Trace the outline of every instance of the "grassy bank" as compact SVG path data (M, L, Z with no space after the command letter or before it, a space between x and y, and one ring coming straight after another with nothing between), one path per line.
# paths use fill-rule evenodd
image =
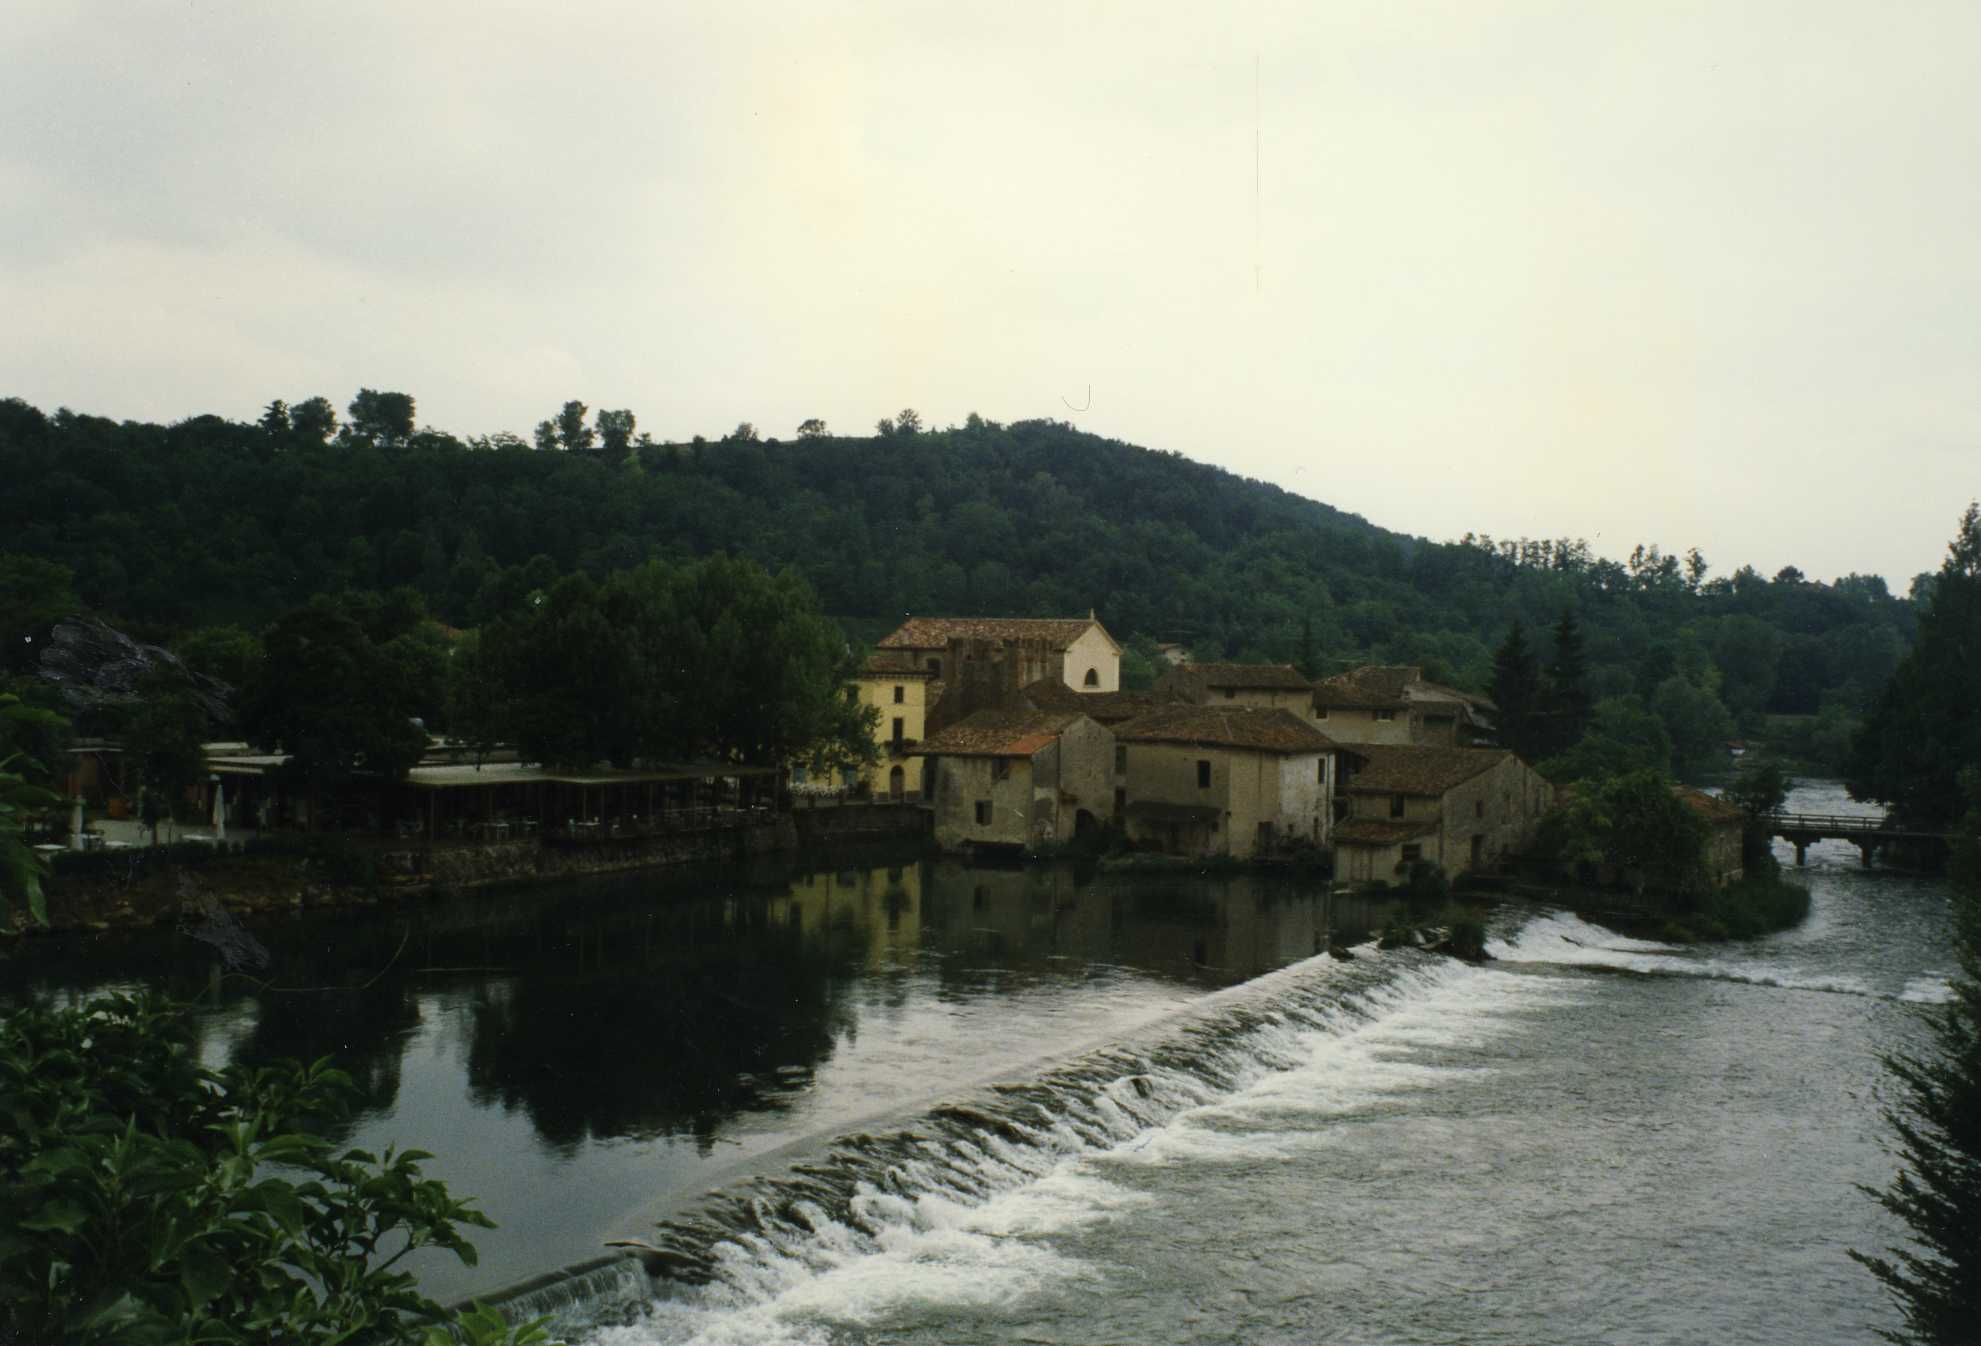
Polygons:
M1674 942L1715 942L1753 938L1787 929L1801 923L1808 915L1810 899L1807 889L1774 874L1752 876L1700 896L1686 910L1674 914L1660 929L1661 937Z

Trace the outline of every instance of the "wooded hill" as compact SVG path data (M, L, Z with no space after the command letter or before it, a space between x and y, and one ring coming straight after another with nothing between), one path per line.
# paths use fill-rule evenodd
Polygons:
M909 613L1069 615L1093 609L1131 649L1131 671L1160 639L1186 642L1200 658L1287 659L1322 675L1362 661L1424 663L1438 678L1485 689L1494 651L1516 618L1539 638L1569 606L1581 615L1594 696L1645 695L1675 675L1708 685L1736 716L1859 709L1878 692L1913 636L1914 607L1873 576L1814 583L1795 572L1714 574L1703 558L1640 547L1627 564L1600 559L1574 540L1434 543L1387 531L1351 514L1203 464L1041 421L921 430L907 415L872 437L832 437L812 422L798 440L759 439L747 425L720 440L668 445L633 437L631 413L602 412L597 427L544 423L534 446L512 435L466 441L414 426L412 398L365 390L342 428L325 400L271 408L258 425L202 416L164 427L0 403L0 551L67 566L81 603L155 640L222 623L258 631L314 593L411 587L443 623L479 627L575 570L599 576L657 557L676 561L723 551L801 572L857 638L871 638Z

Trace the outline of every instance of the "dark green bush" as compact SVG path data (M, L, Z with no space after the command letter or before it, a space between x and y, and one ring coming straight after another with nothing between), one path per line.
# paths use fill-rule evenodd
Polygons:
M492 1222L419 1172L424 1152L340 1152L308 1128L345 1108L351 1082L327 1062L216 1071L198 1064L184 1010L148 995L100 997L79 1008L17 1007L0 1026L0 1341L66 1346L89 1344L328 1342L388 1346L445 1341L454 1330L446 1310L421 1295L399 1260L415 1248L444 1247L472 1265L475 1251L460 1231ZM484 1317L461 1328L476 1343L511 1339Z

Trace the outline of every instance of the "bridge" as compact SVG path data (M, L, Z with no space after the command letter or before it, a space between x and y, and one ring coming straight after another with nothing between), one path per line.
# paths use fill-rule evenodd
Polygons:
M1817 840L1838 839L1852 841L1859 849L1863 864L1870 866L1879 848L1893 841L1906 840L1944 840L1944 833L1894 824L1890 819L1851 815L1821 815L1782 812L1766 816L1771 834L1787 840L1795 849L1797 866L1805 865L1807 847Z

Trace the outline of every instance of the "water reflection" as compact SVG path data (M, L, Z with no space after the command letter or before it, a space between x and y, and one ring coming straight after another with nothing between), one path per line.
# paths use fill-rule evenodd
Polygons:
M433 1293L468 1292L589 1254L600 1236L639 1231L627 1209L701 1186L718 1167L900 1107L906 1099L1031 1069L1039 1058L1149 1023L1204 992L1366 937L1397 904L1332 897L1316 883L1248 876L1112 874L1058 866L977 867L919 856L867 852L831 865L706 868L586 884L469 894L394 910L304 917L253 928L271 962L251 972L224 967L213 944L172 929L34 940L0 965L0 1004L9 996L77 997L108 986L152 982L205 1005L203 1055L214 1063L331 1056L358 1082L360 1109L337 1138L370 1148L413 1144L440 1153L432 1168L459 1193L476 1197L503 1228L481 1237L482 1270L435 1269Z

